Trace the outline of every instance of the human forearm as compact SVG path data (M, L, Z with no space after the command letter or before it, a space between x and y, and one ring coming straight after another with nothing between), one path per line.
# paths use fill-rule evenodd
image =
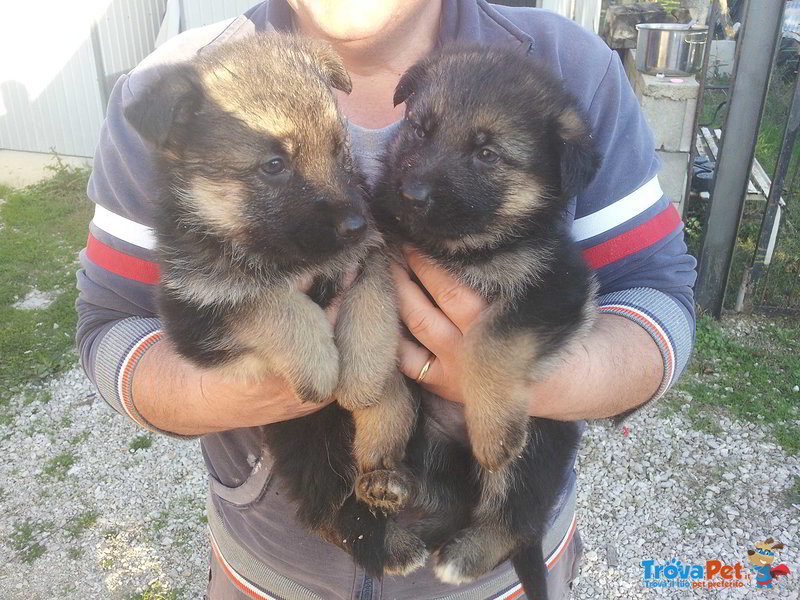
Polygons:
M183 435L198 435L242 427L263 425L299 417L319 409L319 405L302 404L296 397L282 378L268 377L257 383L237 383L224 380L213 372L199 369L181 357L167 340L158 343L147 350L139 361L133 374L131 397L136 409L148 423L162 430Z
M648 333L638 324L625 318L609 314L600 314L589 334L572 350L549 376L531 386L530 415L561 420L595 419L618 415L639 406L654 396L663 378L663 360L658 348Z
M550 374L530 386L530 415L562 420L574 420L621 415L662 394L673 382L685 364L691 351L691 323L677 303L664 293L652 289L636 288L599 297L598 315L592 330L572 348ZM402 320L417 340L401 342L400 368L411 379L418 377L426 361L432 360L422 385L430 391L453 402L464 402L464 377L463 342L464 336L487 308L487 303L474 292L417 255L408 254L409 264L435 301L435 306L403 268L393 268Z

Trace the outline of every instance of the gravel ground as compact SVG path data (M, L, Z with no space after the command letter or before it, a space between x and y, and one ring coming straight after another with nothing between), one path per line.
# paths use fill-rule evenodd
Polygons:
M0 425L0 451L5 457L0 468L0 600L82 599L87 600L127 599L156 582L179 592L176 598L200 599L205 584L207 554L204 511L205 482L198 444L157 437L148 438L106 407L77 369L49 383L50 399L44 389L37 400L19 398L15 422ZM772 536L787 544L775 561L788 564L794 573L800 566L798 535L798 505L790 505L789 492L800 473L798 457L788 457L770 441L770 434L763 427L722 418L715 422L726 434L714 435L692 429L682 410L667 416L649 408L628 422L628 434L604 424L591 425L579 458L579 524L586 546L586 558L574 595L577 599L703 597L738 598L799 598L795 575L774 590L648 590L643 587L642 559L663 564L675 558L685 564L717 559L729 564L746 560L746 551L756 541Z

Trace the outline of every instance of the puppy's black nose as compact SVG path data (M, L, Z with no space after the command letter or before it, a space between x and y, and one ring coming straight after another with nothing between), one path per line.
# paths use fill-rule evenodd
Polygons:
M400 194L403 198L407 209L412 211L419 212L426 210L430 203L431 190L429 186L421 183L402 183L400 189Z
M360 215L349 215L337 223L336 228L336 232L339 237L349 240L356 239L364 233L367 227L366 220Z

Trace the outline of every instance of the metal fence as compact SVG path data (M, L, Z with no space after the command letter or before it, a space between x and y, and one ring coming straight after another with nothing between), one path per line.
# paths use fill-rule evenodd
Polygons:
M776 313L800 313L800 234L796 208L798 204L800 149L795 143L800 117L797 73L800 62L800 44L794 37L795 24L800 16L800 2L774 3L770 15L765 14L764 5L751 2L738 2L732 18L744 21L737 37L737 62L732 81L726 77L708 81L703 98L704 109L700 119L700 138L711 140L710 160L695 161L686 217L688 244L701 262L696 296L701 307L717 316L724 310L758 310ZM714 28L711 35L724 36L722 28ZM720 143L721 148L714 148L714 138ZM748 27L747 19L757 15Z

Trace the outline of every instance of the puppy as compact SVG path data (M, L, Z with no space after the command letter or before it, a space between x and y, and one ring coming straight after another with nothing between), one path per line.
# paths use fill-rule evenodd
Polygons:
M578 105L551 73L526 56L511 50L467 47L447 49L416 64L401 78L394 96L395 105L406 102L406 118L386 151L386 171L372 203L380 224L396 243L408 243L487 299L491 305L463 338L467 365L464 371L465 418L471 451L446 438L423 413L408 456L420 483L416 504L428 513L414 528L435 551L435 571L441 580L457 584L477 578L511 557L529 598L547 598L541 541L575 455L580 432L576 424L529 417L530 383L545 376L591 325L595 287L589 271L563 223L567 201L587 185L600 165L600 157L593 149L590 131Z
M313 415L264 427L265 441L298 506L299 520L332 542L352 552L357 561L372 572L404 572L421 564L427 554L422 541L388 522L384 514L399 509L409 496L411 483L400 465L414 420L415 403L396 367L398 321L383 243L368 211L362 180L354 169L345 128L331 87L350 93L351 83L342 61L326 44L271 33L228 43L197 56L190 62L165 68L153 85L126 108L125 115L141 136L155 146L165 194L158 202L157 236L161 268L160 309L166 331L179 353L200 367L218 370L225 378L252 381L275 375L284 377L301 400L318 403L333 397L338 401ZM333 336L323 310L341 291L341 304ZM345 274L358 272L352 286L342 291ZM298 291L304 281L312 283L310 295Z

